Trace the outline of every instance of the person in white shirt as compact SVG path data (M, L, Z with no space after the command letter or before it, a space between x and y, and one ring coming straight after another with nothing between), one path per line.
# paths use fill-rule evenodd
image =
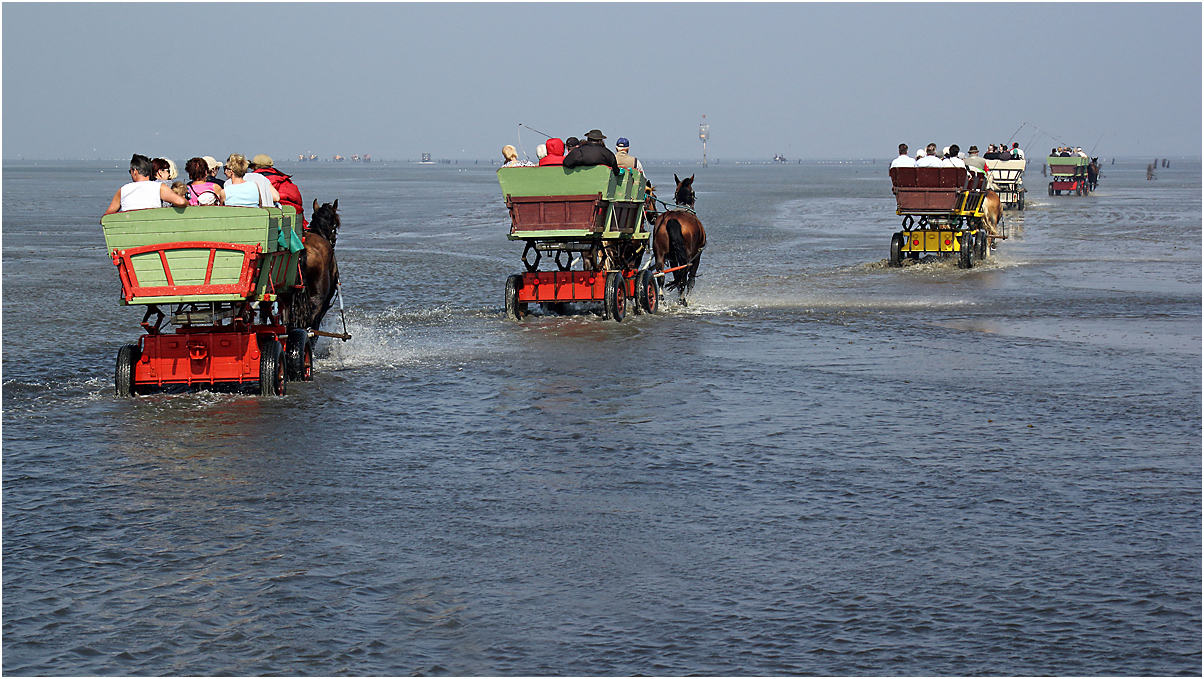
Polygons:
M148 157L135 153L131 160L129 171L132 181L122 186L115 194L104 214L108 215L121 211L162 207L164 203L179 207L188 206L188 200L171 190L170 185L150 180L154 172L152 162Z
M948 151L945 160L949 165L946 166L966 168L966 163L959 157L960 149L958 145L954 144L948 147Z
M916 167L942 167L942 162L941 157L937 156L935 143L929 143L925 150L925 155L917 160Z
M1025 158L1023 150L1018 146L1018 142L1014 142L1012 150L1012 158L1015 159L1024 160Z
M898 167L915 167L917 162L908 155L908 146L905 144L899 144L899 155L890 165L891 168Z

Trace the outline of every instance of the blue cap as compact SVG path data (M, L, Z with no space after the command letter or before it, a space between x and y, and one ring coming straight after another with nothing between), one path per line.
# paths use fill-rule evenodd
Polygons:
M628 139L620 137L616 142L616 147L629 147L630 145Z

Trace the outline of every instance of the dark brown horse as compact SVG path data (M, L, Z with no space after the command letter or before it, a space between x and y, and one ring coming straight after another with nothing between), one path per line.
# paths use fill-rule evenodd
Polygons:
M702 250L706 244L706 235L702 224L693 210L696 196L692 187L694 176L681 180L674 174L674 178L677 185L674 198L675 206L657 217L653 232L653 250L657 271L665 271L667 262L669 269L673 269L673 282L665 287L678 290L681 302L685 304L686 295L691 291L694 284Z
M339 280L339 272L334 250L334 246L341 223L337 210L338 204L337 198L333 203L320 204L314 200L312 218L304 233L304 250L301 254L300 263L305 288L303 293L294 296L289 322L289 327L319 330L323 319L332 304Z

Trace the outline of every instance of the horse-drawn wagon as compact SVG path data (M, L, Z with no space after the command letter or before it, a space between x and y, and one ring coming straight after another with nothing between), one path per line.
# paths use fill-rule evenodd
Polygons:
M202 386L258 384L260 395L284 395L286 379L309 380L312 376L312 349L309 332L288 319L291 300L304 289L299 270L302 221L290 205L282 209L209 206L146 209L105 215L102 222L108 252L120 274L121 304L147 307L141 324L145 331L136 344L127 344L118 351L115 378L116 392L120 397L170 385ZM165 322L175 329L167 333Z
M1080 156L1048 156L1047 162L1052 180L1049 184L1049 196L1061 195L1063 191L1080 196L1089 194L1093 187L1089 181L1091 159Z
M660 303L660 279L641 263L648 247L650 233L646 227L645 212L647 181L643 174L633 169L621 169L617 175L607 166L577 167L547 166L502 168L496 173L511 220L508 240L525 242L522 259L526 271L508 277L505 284L506 315L520 321L534 302L553 308L572 302L602 302L605 317L621 322L626 314L628 299L636 301L635 312L655 313ZM545 255L554 262L555 270L539 269Z
M925 253L932 253L942 257L956 256L960 268L971 268L975 260L985 260L992 239L1007 238L1001 228L997 233L998 201L987 205L988 193L985 188L986 176L957 167L896 167L889 170L897 205L896 215L903 215L902 230L892 236L889 261L891 267L900 267L904 258L917 259Z
M1026 190L1023 184L1023 179L1026 163L1024 159L990 161L989 167L989 173L1000 202L1003 207L1014 207L1018 210L1023 210L1025 205L1025 196Z

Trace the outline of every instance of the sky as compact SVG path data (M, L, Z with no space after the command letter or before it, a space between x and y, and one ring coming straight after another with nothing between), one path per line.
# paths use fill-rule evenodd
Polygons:
M533 157L545 137L519 124L562 138L599 128L612 144L619 136L630 138L633 155L655 161L700 158L699 123L709 123L708 159L829 159L894 157L898 143L977 146L1013 139L1039 155L1060 141L1108 157L1200 156L1201 152L1201 3L833 3L356 3L3 3L2 155L3 159L128 158L133 152L184 160L192 156L266 153L276 158L369 154L375 159L493 159L507 143Z

